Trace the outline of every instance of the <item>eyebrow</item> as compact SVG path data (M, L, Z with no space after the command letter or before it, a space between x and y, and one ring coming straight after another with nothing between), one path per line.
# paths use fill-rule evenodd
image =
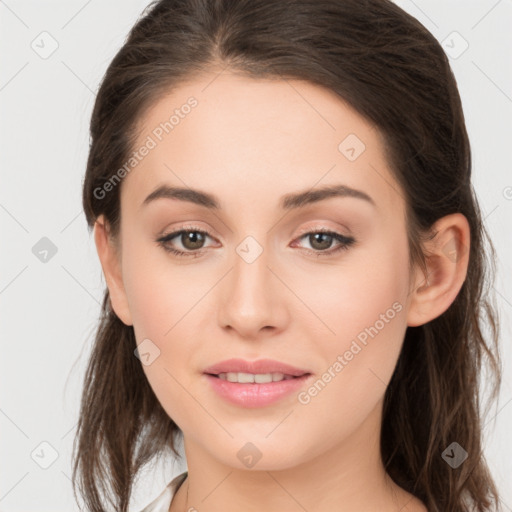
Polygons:
M375 206L375 202L369 195L362 191L340 184L327 186L320 188L307 190L297 193L288 194L282 197L280 207L285 210L290 210L300 208L310 204L334 197L349 197L361 199ZM141 205L142 207L158 199L164 198L185 201L199 205L214 210L220 210L220 201L213 195L199 190L161 185L148 195Z

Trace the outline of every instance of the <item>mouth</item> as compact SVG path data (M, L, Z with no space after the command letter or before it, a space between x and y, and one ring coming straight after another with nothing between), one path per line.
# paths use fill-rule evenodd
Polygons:
M203 370L203 374L210 387L218 397L231 404L239 407L250 408L263 407L277 402L300 390L312 376L312 372L306 369L301 369L280 361L269 359L262 359L254 361L250 361L238 358L233 358L218 363Z
M217 374L213 373L206 373L206 375L228 382L242 384L267 384L275 382L280 382L286 380L299 379L302 377L310 375L310 373L305 373L301 375L297 375L285 374L280 372L264 373L260 373L256 374L244 372L222 372Z

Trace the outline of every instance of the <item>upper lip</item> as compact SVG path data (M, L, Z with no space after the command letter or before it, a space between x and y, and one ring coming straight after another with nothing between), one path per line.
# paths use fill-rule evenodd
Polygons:
M254 361L247 361L242 359L232 358L234 359L225 360L215 364L205 369L204 373L217 375L221 373L240 373L238 372L256 374L279 373L296 377L311 373L310 371L298 368L275 360L267 359L261 359Z

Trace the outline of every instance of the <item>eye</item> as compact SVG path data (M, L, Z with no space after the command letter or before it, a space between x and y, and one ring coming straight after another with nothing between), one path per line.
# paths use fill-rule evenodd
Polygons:
M314 231L310 231L301 235L298 240L306 239L312 249L307 249L308 253L318 256L326 256L334 254L341 250L349 250L347 249L357 241L352 237L347 237L339 233L322 228ZM331 248L334 242L338 243L332 248Z
M208 232L197 228L191 227L187 229L181 229L170 233L156 240L165 250L179 257L185 256L186 257L190 256L195 257L200 256L204 251L201 250L207 237L211 238ZM171 242L175 239L177 239L183 249L172 247Z

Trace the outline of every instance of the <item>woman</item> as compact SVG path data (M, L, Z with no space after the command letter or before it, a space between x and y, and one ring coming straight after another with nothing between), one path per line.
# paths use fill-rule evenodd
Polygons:
M471 181L470 149L459 95L447 58L437 41L420 23L387 0L285 0L162 0L150 6L108 68L98 94L91 121L91 146L83 189L83 206L94 236L107 287L84 388L73 476L89 510L127 510L134 479L144 464L174 448L177 437L182 435L188 471L174 478L144 512L193 510L432 511L490 510L500 499L482 454L478 384L482 363L488 363L497 395L500 377L496 312L487 293L485 231ZM485 317L493 328L487 341L481 329Z

